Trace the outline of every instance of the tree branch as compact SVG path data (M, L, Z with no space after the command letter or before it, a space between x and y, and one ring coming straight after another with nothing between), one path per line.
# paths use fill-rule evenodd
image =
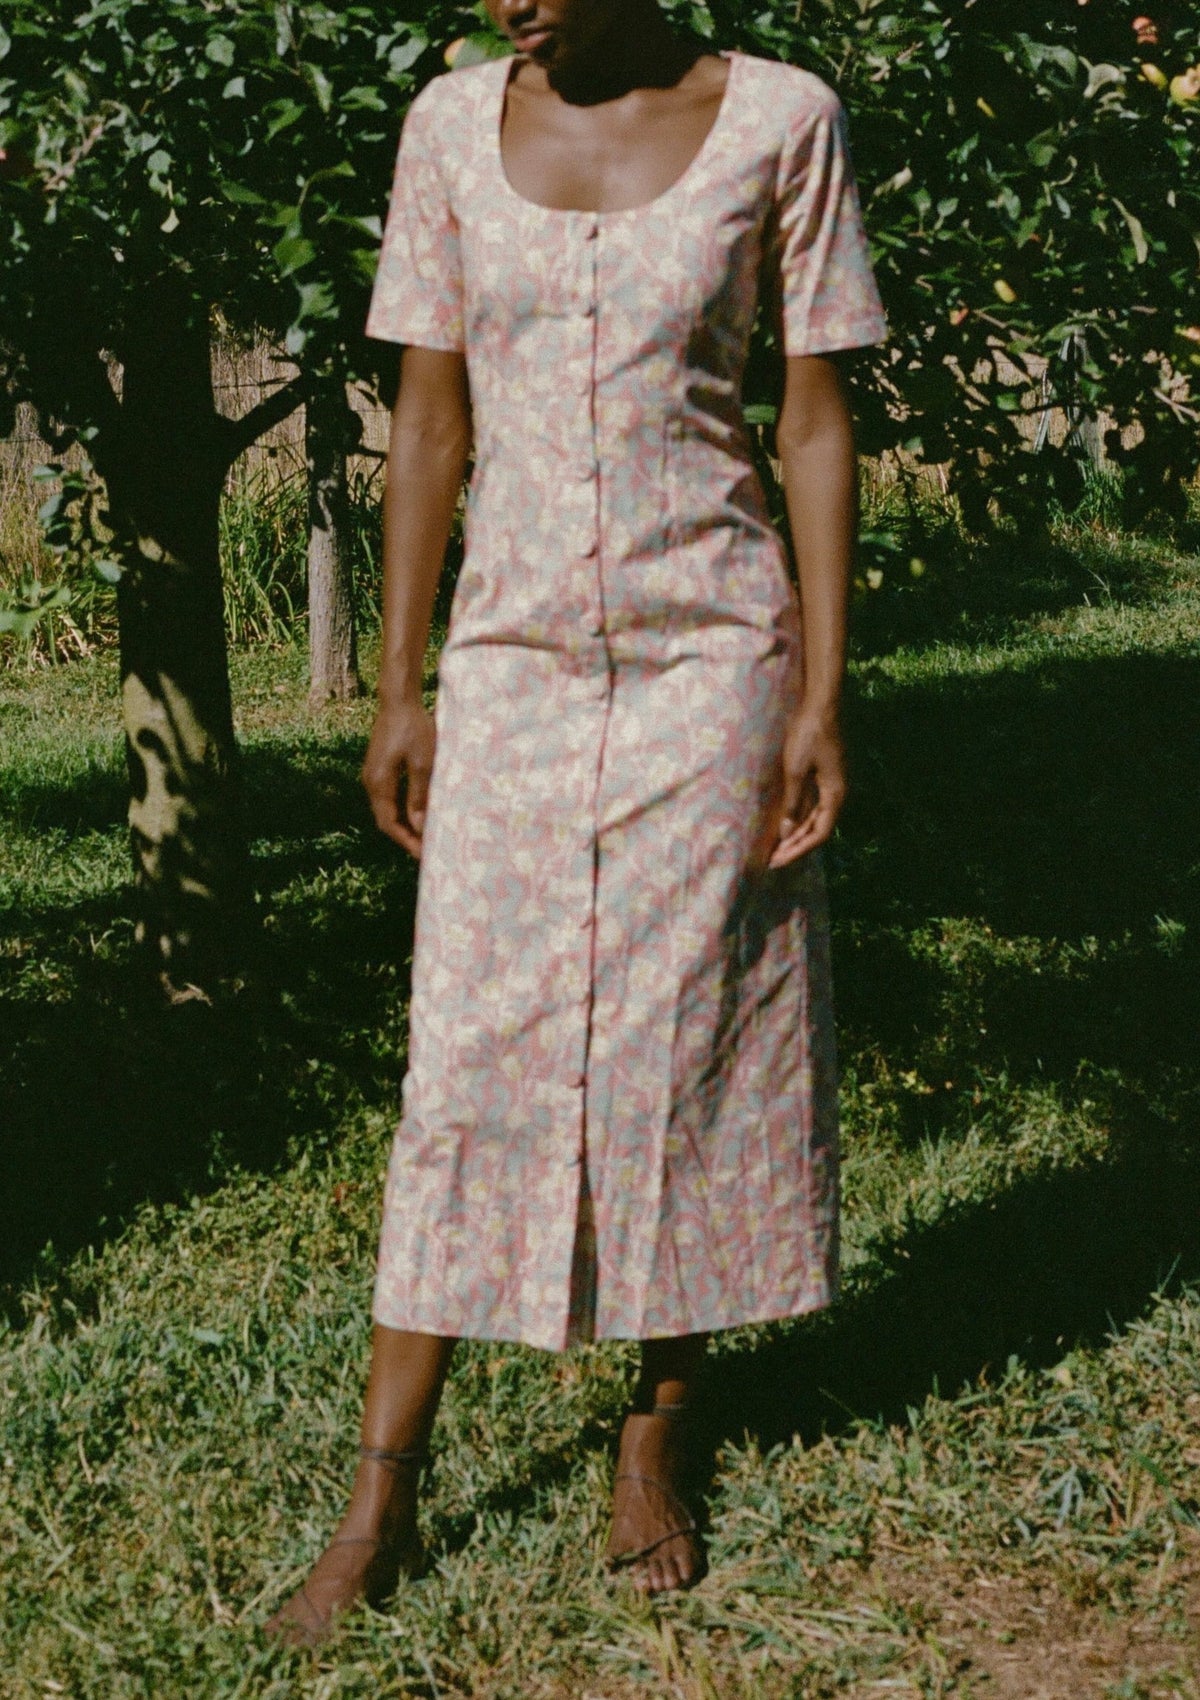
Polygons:
M267 431L287 418L311 394L312 384L308 376L301 374L267 396L240 419L221 418L221 431L222 450L228 465L232 465L241 453L255 442Z
M107 444L120 428L120 405L113 390L106 362L98 350L71 341L59 330L31 340L24 359L28 385L21 385L36 411L40 433L57 455L75 441L82 426L89 423L99 428L99 437ZM96 460L95 443L88 448L91 459Z

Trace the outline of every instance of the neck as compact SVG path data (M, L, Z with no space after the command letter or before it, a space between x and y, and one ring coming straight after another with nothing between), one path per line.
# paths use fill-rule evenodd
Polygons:
M628 0L613 7L611 19L604 31L562 64L546 68L549 86L563 99L578 105L596 104L621 97L639 87L673 87L704 51L702 44L676 34L654 0Z

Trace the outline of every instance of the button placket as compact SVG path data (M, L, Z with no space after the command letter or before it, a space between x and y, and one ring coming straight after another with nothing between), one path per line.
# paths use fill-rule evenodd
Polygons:
M595 563L594 577L584 593L584 605L579 624L588 638L602 638L604 631L602 588L599 573L599 491L594 409L592 403L595 373L597 322L597 273L595 241L599 222L590 215L580 227L583 246L579 256L578 282L579 286L578 307L581 326L586 337L586 352L580 391L583 401L581 425L588 435L589 461L585 482L589 501L589 512L577 538L576 551L581 560Z

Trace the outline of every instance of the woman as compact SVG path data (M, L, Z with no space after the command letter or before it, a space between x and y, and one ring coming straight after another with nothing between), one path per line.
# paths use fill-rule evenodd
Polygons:
M457 1337L517 1340L552 1349L602 1337L642 1340L641 1377L619 1447L609 1556L648 1594L695 1583L705 1551L681 1492L682 1426L710 1330L804 1312L829 1302L836 1261L835 1093L819 846L830 834L845 792L838 711L856 474L851 428L833 351L879 340L885 327L870 273L836 99L805 72L680 40L651 0L488 0L518 54L436 80L415 102L405 125L368 331L406 345L389 449L380 706L363 771L377 825L421 861L408 1075L387 1184L360 1468L340 1531L272 1626L292 1640L316 1641L356 1598L378 1599L421 1562L415 1514L419 1470ZM798 570L797 599L751 463L739 392L760 289L767 289L788 358L777 438ZM466 553L440 667L436 733L420 695L430 610L470 445L474 448Z

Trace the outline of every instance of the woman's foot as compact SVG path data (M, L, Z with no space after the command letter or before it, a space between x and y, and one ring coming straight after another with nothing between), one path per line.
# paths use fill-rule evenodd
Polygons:
M264 1625L266 1634L288 1645L316 1648L331 1634L336 1618L361 1601L377 1606L393 1592L400 1577L416 1577L423 1567L424 1553L417 1526L417 1485L423 1454L365 1449L346 1517L300 1587Z
M706 1551L692 1514L681 1495L684 1475L684 1461L679 1432L682 1413L679 1408L659 1405L647 1414L630 1414L623 1428L614 1486L612 1531L607 1551L609 1566L628 1570L635 1588L647 1596L691 1587L701 1580L707 1569Z

